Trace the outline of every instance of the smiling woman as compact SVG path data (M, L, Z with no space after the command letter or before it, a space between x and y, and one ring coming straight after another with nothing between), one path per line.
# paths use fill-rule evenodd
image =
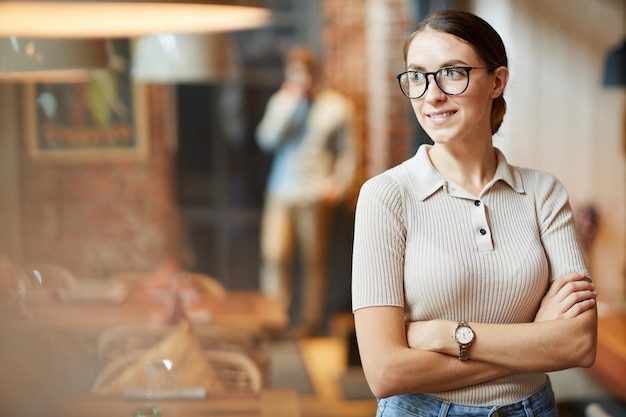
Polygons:
M414 157L367 181L360 191L355 220L352 287L356 332L364 371L372 392L381 399L378 403L379 416L487 415L496 410L510 416L557 416L554 395L546 372L580 366L589 367L595 359L596 335L595 292L578 243L567 192L556 178L544 172L510 165L491 140L501 125L506 107L503 96L509 74L506 52L501 38L485 20L464 11L434 11L408 38L404 47L406 71L398 75L401 90L411 101L416 118L435 144L421 146Z
M461 133L468 137L480 136L490 138L490 134L496 133L504 115L498 112L498 108L505 108L503 93L508 77L506 54L502 58L492 57L467 43L460 42L456 34L442 32L432 29L427 29L413 36L406 51L406 64L408 69L433 68L432 72L417 71L427 81L430 74L436 82L431 85L426 81L419 87L421 91L413 90L409 96L416 115L422 126L433 140L459 140L463 137ZM473 68L487 71L476 71L474 77L470 79L470 72ZM495 109L495 117L492 121L492 113ZM482 188L478 183L478 191ZM421 93L417 98L415 93ZM453 123L443 123L449 120Z

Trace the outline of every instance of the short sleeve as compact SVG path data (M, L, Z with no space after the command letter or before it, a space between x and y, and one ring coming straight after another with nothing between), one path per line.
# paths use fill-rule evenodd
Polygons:
M540 234L542 242L550 267L550 279L553 280L567 273L578 271L584 272L590 277L578 239L574 217L569 201L569 196L564 186L553 176L549 174L538 172L536 187L537 191L537 197L536 201Z
M370 179L363 185L359 194L355 216L352 276L352 307L354 312L360 308L375 306L404 306L404 262L406 242L406 228L401 187L387 174L381 174Z

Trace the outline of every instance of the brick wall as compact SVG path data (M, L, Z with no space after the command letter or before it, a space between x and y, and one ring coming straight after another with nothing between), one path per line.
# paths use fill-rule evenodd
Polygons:
M169 109L165 104L168 92L163 87L151 86L148 91L148 102L150 155L147 161L140 163L118 163L46 165L34 163L23 148L20 168L22 257L24 262L51 261L64 265L80 277L104 277L119 271L152 269L167 256L176 256L178 244L178 215L174 195L174 176L173 155L167 144ZM329 83L354 101L358 117L362 180L407 158L409 107L397 88L394 76L402 67L402 42L411 25L410 0L323 0L322 4L322 56Z
M349 96L354 102L357 110L360 132L359 136L362 153L361 162L363 180L406 159L412 150L406 149L410 133L410 107L398 89L395 74L403 69L402 45L413 24L410 0L383 0L379 1L361 0L325 0L323 4L322 41L324 56L325 73L331 85Z
M322 7L322 58L325 76L330 85L350 98L355 106L358 131L358 142L361 150L366 150L367 130L366 122L367 106L367 97L366 78L364 68L366 68L366 50L364 42L365 22L365 8L367 0L347 0L343 1L329 0L324 0ZM360 152L360 184L366 176L366 152Z
M32 161L24 148L21 160L21 224L23 240L22 257L25 262L53 262L63 265L80 277L106 277L112 273L120 271L151 269L166 256L173 253L176 247L177 221L173 191L173 169L171 152L167 145L165 120L164 89L151 86L147 91L149 156L145 162L64 164L45 164Z

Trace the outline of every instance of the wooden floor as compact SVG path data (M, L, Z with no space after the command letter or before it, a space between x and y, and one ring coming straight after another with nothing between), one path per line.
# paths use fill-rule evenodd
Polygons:
M299 347L316 395L301 395L301 409L303 417L373 417L376 412L376 399L360 400L343 400L342 391L339 381L347 370L347 344L345 338L335 337L321 337L319 338L302 339L298 341Z

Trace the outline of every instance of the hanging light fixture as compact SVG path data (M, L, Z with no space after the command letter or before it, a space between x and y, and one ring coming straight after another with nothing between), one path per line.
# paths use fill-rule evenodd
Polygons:
M234 41L228 33L206 33L204 34L166 34L148 35L137 40L133 56L133 64L131 72L133 78L139 81L158 83L226 82L238 80L241 75L239 52Z
M90 71L108 67L110 61L109 48L107 42L101 39L51 39L19 38L13 36L0 39L0 81L41 82L76 82L89 80Z
M103 0L99 1L79 0L62 1L42 0L36 1L0 0L0 36L54 37L61 38L103 38L136 37L156 33L190 33L241 30L264 25L268 23L270 15L268 10L259 6L259 1L249 0L220 0L216 1L188 0L179 1L169 0Z

